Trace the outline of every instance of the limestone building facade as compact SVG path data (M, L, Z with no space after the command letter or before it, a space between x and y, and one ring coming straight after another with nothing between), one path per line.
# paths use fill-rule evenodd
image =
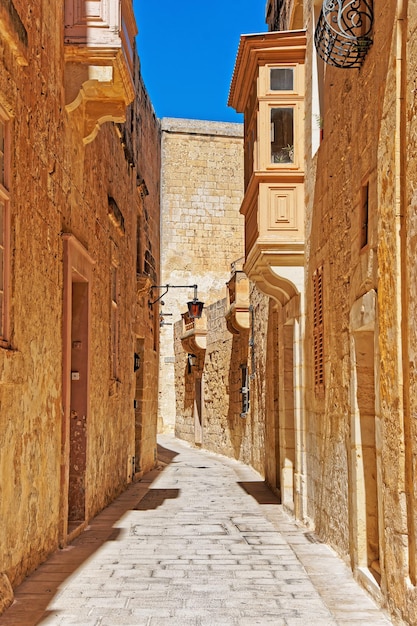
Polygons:
M11 0L0 5L0 404L0 612L12 601L14 587L50 553L67 543L139 473L155 466L158 350L158 321L147 305L149 285L159 280L159 248L160 128L142 80L134 43L136 29L131 0L98 0L92 13L85 14L87 3Z
M362 21L350 49L344 42L338 57L326 54L329 17L324 7L304 3L304 19L312 39L314 9L316 48L323 61L311 53L311 112L320 110L324 137L317 151L306 141L307 164L312 173L306 205L306 222L309 233L306 287L310 304L306 318L307 392L306 438L308 449L308 513L321 535L349 559L356 576L399 617L411 625L417 622L414 475L415 440L413 418L416 397L414 387L414 288L411 277L415 270L414 230L415 144L416 115L414 94L416 4L392 1L380 6L376 3L360 3ZM321 336L322 356L318 360L313 349L315 334ZM323 311L320 329L314 319L314 292L316 306ZM317 373L322 379L317 387ZM318 69L314 78L313 63Z
M242 209L246 219L246 271L260 290L270 296L277 305L277 400L276 439L265 421L265 454L276 462L282 502L349 561L355 574L365 587L398 618L409 624L417 624L414 473L415 441L413 421L414 407L414 274L415 100L414 95L416 6L410 2L387 2L382 11L376 2L268 2L267 6L268 34L242 37L232 83L231 104L245 114L245 151L249 172ZM292 299L283 302L281 279L288 279L289 261L277 265L267 259L293 249L284 216L291 216L291 209L303 219L302 255L303 279L297 284ZM280 199L274 233L266 246L262 226L272 217L274 188L284 197L290 182L287 167L295 172L298 157L304 186L293 205ZM275 157L277 147L282 151L289 135L295 153L284 167ZM266 264L274 276L265 287ZM272 478L266 461L263 473L269 482ZM269 184L269 196L261 193L263 184ZM256 201L251 195L258 179ZM295 297L302 305L294 310ZM251 219L251 205L257 217ZM276 376L267 369L267 378Z

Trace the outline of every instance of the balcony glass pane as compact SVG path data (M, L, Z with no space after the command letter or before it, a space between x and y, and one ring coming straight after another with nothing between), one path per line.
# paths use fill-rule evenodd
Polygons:
M294 108L271 108L271 163L294 163Z
M278 91L293 91L294 87L294 77L292 68L274 68L270 70L270 89Z

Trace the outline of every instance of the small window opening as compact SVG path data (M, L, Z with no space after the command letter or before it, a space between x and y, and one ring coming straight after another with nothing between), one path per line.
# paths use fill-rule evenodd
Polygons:
M294 87L294 73L292 68L274 68L270 70L270 89L274 91L293 91Z

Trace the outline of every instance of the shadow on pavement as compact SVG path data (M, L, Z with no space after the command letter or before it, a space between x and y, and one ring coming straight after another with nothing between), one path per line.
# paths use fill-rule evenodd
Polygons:
M179 489L151 489L152 484L164 469L178 454L158 444L158 461L155 469L145 474L140 481L129 484L126 490L96 516L82 533L70 544L54 553L45 561L14 590L14 602L0 617L0 626L36 626L48 621L51 616L58 612L48 609L48 606L70 576L75 572L107 542L117 541L123 530L118 527L118 522L128 511L151 509L161 505L164 499L178 497Z
M251 482L238 482L237 484L260 504L266 504L279 505L280 501L279 497L273 493L264 481L255 481Z
M157 444L157 455L159 463L164 464L162 465L167 465L172 462L173 459L177 456L178 456L178 453L174 451L164 447L159 444Z
M179 489L150 489L149 491L134 508L134 510L153 510L157 508L163 504L167 499L175 499L179 497L180 491Z

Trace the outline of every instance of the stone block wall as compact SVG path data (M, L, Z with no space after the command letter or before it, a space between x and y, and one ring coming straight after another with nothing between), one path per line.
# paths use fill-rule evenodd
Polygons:
M381 112L380 94L374 86L381 83L381 78L387 70L385 52L379 49L379 68L373 59L373 48L358 81L353 74L325 64L324 95L322 105L324 138L317 153L307 165L312 176L307 178L307 232L311 234L306 242L307 271L306 276L306 338L305 361L307 413L306 421L307 472L308 480L308 515L313 520L319 533L342 553L349 553L349 516L353 517L350 476L351 466L351 331L349 319L351 306L355 300L376 286L376 247L374 213L377 203L376 174L377 119ZM324 367L325 389L324 394L314 386L314 340L313 275L319 268L323 268L324 350ZM369 182L369 244L362 251L359 240L361 230L360 216L363 186ZM314 29L312 1L305 9L311 38ZM308 59L307 70L310 82L313 59ZM311 155L311 134L306 139ZM311 115L311 100L307 106ZM314 189L309 188L314 180Z
M135 415L136 431L136 472L148 471L154 465L156 458L156 441L158 398L158 387L155 383L158 379L159 357L159 319L157 310L153 310L148 306L150 285L158 283L160 274L160 244L161 134L160 123L156 116L140 72L140 61L135 55L135 100L129 107L123 135L126 139L125 152L133 155L133 164L137 187L141 200L137 214L136 239L136 284L137 296L133 327L136 345L135 350L139 355L141 364L137 374L135 399L136 403Z
M404 393L405 435L407 446L405 454L407 478L407 506L409 511L408 554L408 573L413 584L406 587L405 615L409 616L410 623L417 622L417 600L416 596L417 566L416 530L417 526L417 501L415 490L410 487L416 484L416 470L415 466L417 434L416 429L417 403L417 299L416 276L417 272L416 255L417 230L416 217L417 194L415 184L417 173L416 155L417 151L417 102L414 81L417 69L417 56L415 32L417 27L417 13L411 4L408 11L406 41L402 42L406 47L407 69L408 82L405 113L406 117L406 149L403 154L407 182L403 226L408 234L402 238L403 244L402 281L407 304L402 311L403 325L407 330L407 335L404 374Z

